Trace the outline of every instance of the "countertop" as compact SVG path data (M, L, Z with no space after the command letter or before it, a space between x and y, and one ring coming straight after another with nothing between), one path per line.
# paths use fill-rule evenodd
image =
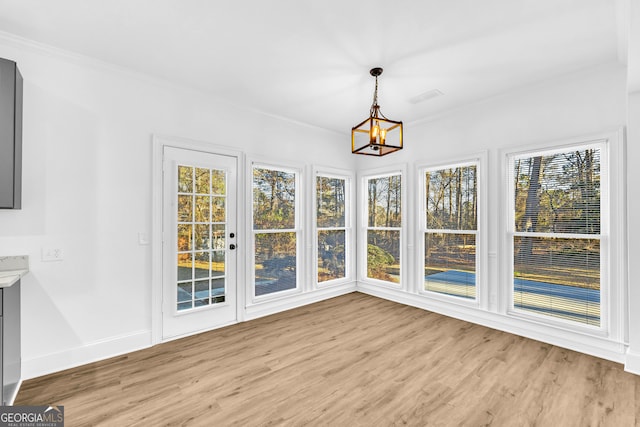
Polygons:
M26 274L28 273L29 269L20 269L18 270L14 270L0 271L0 288L5 288L13 285Z
M12 286L14 284L29 272L29 267L28 256L12 256L0 257L0 288L4 288Z

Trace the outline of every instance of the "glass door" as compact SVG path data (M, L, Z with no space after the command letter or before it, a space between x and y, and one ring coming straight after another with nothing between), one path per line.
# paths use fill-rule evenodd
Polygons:
M164 147L163 208L163 340L206 330L233 323L237 320L236 309L236 248L237 235L236 224L237 158L228 156L170 147Z

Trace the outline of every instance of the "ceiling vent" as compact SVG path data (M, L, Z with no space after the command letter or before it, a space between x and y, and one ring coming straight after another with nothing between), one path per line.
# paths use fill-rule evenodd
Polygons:
M413 104L417 104L425 101L431 99L438 97L443 95L443 94L440 90L435 89L431 90L430 90L418 95L411 98L408 100Z

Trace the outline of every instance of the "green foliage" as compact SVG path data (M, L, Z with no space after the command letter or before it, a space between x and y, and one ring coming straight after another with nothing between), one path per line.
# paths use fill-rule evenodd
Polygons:
M387 266L394 263L394 257L390 253L379 247L372 244L368 244L368 265L371 267Z
M395 263L395 259L391 254L380 247L372 244L368 244L367 248L367 276L369 277L387 281L392 281L391 277L388 273L388 269Z

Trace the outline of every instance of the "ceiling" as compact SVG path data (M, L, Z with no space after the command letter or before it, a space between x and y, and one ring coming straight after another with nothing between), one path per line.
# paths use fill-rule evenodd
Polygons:
M242 107L344 133L368 114L375 83L368 70L377 65L385 70L379 81L379 99L382 111L388 118L410 123L508 91L579 70L626 58L620 27L620 0L366 0L215 0L0 0L0 31L78 53L207 92ZM435 88L444 94L415 104L411 99Z

